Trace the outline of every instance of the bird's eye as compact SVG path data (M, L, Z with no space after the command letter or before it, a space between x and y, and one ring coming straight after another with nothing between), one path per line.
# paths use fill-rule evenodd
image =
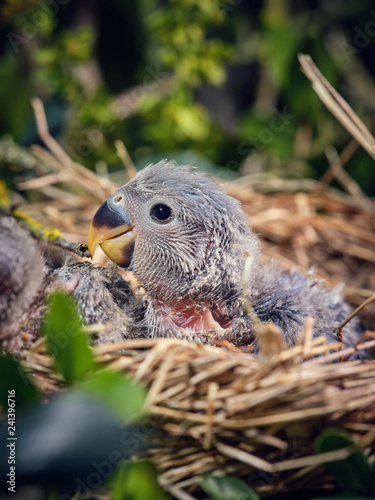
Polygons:
M155 204L151 209L150 214L153 219L158 222L167 223L173 220L173 216L172 211L170 207L164 204Z

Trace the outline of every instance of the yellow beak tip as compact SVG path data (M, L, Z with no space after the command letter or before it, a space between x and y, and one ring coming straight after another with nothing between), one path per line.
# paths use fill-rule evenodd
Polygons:
M94 228L92 223L91 223L88 236L88 250L90 254L91 259L93 259L95 251L99 243L100 237L100 233Z

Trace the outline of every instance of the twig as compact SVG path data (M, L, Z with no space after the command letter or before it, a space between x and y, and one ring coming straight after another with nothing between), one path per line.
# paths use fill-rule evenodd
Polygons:
M48 240L49 243L62 249L76 254L81 257L90 257L87 244L70 242L63 238L59 230L55 229L47 229L32 217L21 210L16 206L12 206L7 209L2 208L1 211L4 215L9 215L15 218L21 226L25 229L38 241L43 241Z
M359 186L349 174L345 171L341 162L341 159L336 150L336 149L331 146L326 148L326 156L330 164L330 168L332 173L346 190L351 195L356 198L365 198L365 194Z
M44 108L42 101L38 98L34 98L31 102L35 115L36 122L38 133L41 139L59 160L64 164L73 165L73 162L69 156L56 140L52 137L49 131L47 120Z
M207 429L204 436L203 443L203 449L209 450L211 446L212 442L212 427L214 422L215 406L215 402L217 394L219 387L216 382L210 382L207 389L207 414L209 418L207 425Z
M60 172L56 173L47 174L43 176L31 179L24 181L18 182L17 187L20 190L29 190L33 189L37 190L50 185L59 183L70 180L69 179L65 172Z
M166 481L162 481L159 477L159 483L160 481L162 487L164 488L172 495L178 500L196 500L196 498L192 496L185 491L174 485L172 485Z
M74 162L56 140L52 136L49 131L45 112L42 101L35 97L32 101L32 105L35 115L37 129L41 139L64 167L74 174L77 179L81 176L80 183L84 182L85 188L98 198L104 197L113 192L116 186L107 178L98 176L93 172L78 163ZM99 192L101 187L102 193Z
M83 258L86 257L86 258L90 258L90 252L89 252L87 244L83 243L73 243L68 241L63 238L58 238L55 240L50 240L51 244L60 248L68 251L74 253Z
M137 173L137 171L125 145L122 140L116 140L114 144L116 148L117 154L122 161L126 169L128 177L131 179L135 177Z
M357 347L363 343L367 338L374 338L370 336L368 331L364 331L366 332L358 339L358 341L354 344L353 349L357 350ZM348 361L352 354L350 354L342 358L342 361ZM366 348L371 346L367 346L367 343Z
M245 260L245 262L242 280L242 297L246 312L250 317L254 325L259 325L260 322L250 302L249 297L249 289L248 289L253 261L253 255L248 255Z
M347 163L357 150L359 146L358 142L352 138L342 151L339 157L340 162L342 167ZM334 169L334 165L330 165L326 172L324 174L318 182L324 183L328 185L335 177Z
M314 323L314 319L311 317L307 317L305 323L304 322L303 332L300 339L301 342L303 347L302 352L302 357L305 358L307 357L309 352L311 349L311 343L313 336Z
M367 299L359 306L343 321L333 330L337 332L337 339L338 341L342 341L342 331L345 326L363 309L369 304L374 301L375 301L375 292L372 296ZM339 340L340 335L341 336L341 340Z
M309 55L299 54L298 58L302 68L302 70L312 83L312 86L318 96L329 110L348 131L364 148L373 159L375 159L375 140L365 125L349 105L323 76Z
M254 326L254 334L258 340L259 346L262 353L264 356L270 355L276 352L280 352L283 348L282 333L281 329L275 324L271 322L262 323L257 316L250 302L249 297L250 293L248 287L250 280L252 264L253 264L253 256L250 255L246 257L242 280L242 299L247 313L250 317Z

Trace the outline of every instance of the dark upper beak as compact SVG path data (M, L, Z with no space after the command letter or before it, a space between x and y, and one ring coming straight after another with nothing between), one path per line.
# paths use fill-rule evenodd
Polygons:
M96 248L99 244L108 257L121 267L127 267L130 265L135 243L135 237L130 218L123 205L123 196L120 194L114 194L107 199L100 207L94 216L90 226L88 237L88 246L91 257L93 257Z

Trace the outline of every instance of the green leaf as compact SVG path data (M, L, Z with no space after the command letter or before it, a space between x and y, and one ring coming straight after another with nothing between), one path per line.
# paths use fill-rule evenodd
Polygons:
M201 488L214 500L260 500L258 494L243 481L239 479L231 477L218 477L207 473L201 476Z
M145 461L126 462L120 467L111 480L112 490L111 500L143 500L147 499L158 500L167 500L168 496L161 488L158 482L156 470L153 465Z
M42 332L47 338L47 342L48 348L55 360L56 367L65 379L69 383L82 379L92 366L93 358L93 354L88 345L88 341L87 336L83 330L82 323L74 304L69 296L57 290L52 296L50 300L50 309L44 322L42 328Z
M345 459L332 462L327 462L325 466L336 478L341 490L346 493L350 492L360 495L375 496L375 475L371 468L369 463L364 455L362 450L359 448L354 453ZM318 437L315 442L315 449L316 453L323 453L330 452L351 446L357 445L349 433L341 429L335 428L326 428Z
M112 372L106 370L92 376L91 378L83 383L80 388L90 395L98 398L105 403L106 407L110 409L121 419L133 419L142 415L142 410L146 396L146 392L144 388L123 374Z
M15 360L11 355L3 354L0 357L0 404L6 411L9 407L8 400L8 395L14 400L17 409L21 406L30 404L38 401L40 397L40 393L37 389L31 382L24 371L20 363Z

